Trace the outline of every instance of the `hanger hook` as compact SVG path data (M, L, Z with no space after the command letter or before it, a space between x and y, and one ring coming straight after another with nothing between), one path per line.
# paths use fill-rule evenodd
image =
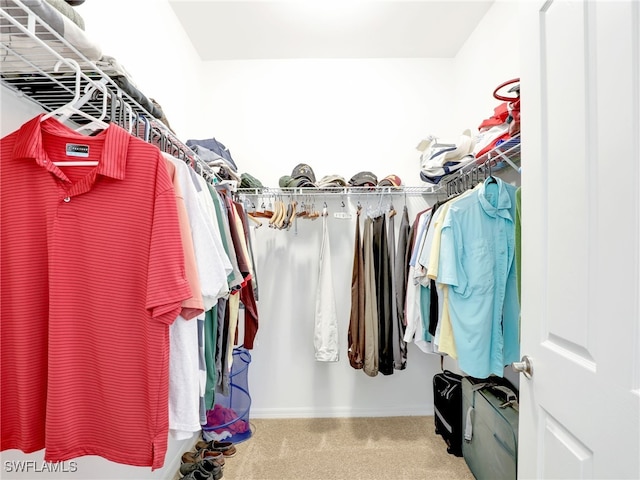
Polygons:
M81 69L79 65L75 60L69 58L65 58L56 62L54 66L54 72L58 73L63 63L66 63L72 67L75 73L75 84L74 95L72 99L66 105L72 106L76 104L80 98L81 86ZM42 117L42 121L55 115L57 111L60 111L60 108L51 111L47 114Z

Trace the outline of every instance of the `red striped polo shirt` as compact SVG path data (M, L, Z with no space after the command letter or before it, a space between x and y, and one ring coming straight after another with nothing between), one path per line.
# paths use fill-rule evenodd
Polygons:
M40 115L0 140L1 166L1 379L1 449L19 449L27 453L45 448L45 460L55 462L94 454L119 463L157 468L163 466L168 434L168 328L180 312L182 301L192 296L186 277L175 195L160 151L113 124L92 138L79 134L54 119L42 120ZM98 166L57 166L53 163L76 160L98 161Z

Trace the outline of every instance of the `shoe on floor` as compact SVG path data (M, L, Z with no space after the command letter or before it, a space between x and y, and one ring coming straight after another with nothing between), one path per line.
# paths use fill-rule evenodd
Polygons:
M180 473L186 476L183 478L191 478L187 475L197 475L192 472L199 472L205 475L205 479L211 479L218 480L223 477L222 467L212 460L205 459L197 463L183 463L180 468Z
M218 465L223 468L225 463L224 456L222 452L212 451L204 449L198 449L194 452L191 451L183 453L181 460L181 464L196 464L206 459L212 461Z
M194 471L182 477L181 480L210 480L215 477L213 477L209 475L198 470L194 470Z
M228 442L212 440L208 442L204 441L200 441L196 443L196 449L204 449L212 451L218 451L223 453L225 457L229 458L234 456L236 453L236 448L232 442Z

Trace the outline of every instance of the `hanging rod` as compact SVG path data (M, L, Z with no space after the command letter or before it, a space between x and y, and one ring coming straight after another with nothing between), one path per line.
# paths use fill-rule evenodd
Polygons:
M518 133L478 158L476 164L480 162L491 161L492 167L498 166L500 161L504 161L518 173L521 173L521 167L514 162L520 162L520 148L521 146L520 133Z
M436 185L428 186L408 186L392 187L388 186L378 187L333 187L321 188L307 187L285 188L239 188L237 191L238 195L251 196L266 196L285 195L292 196L296 195L313 196L340 195L410 195L415 196L430 195L434 195L443 190L442 186Z
M521 174L521 167L516 164L520 162L520 134L517 134L476 159L476 161L460 169L450 176L444 178L442 183L448 197L459 194L473 187L488 177L500 172L506 166L502 162L506 163L518 173Z

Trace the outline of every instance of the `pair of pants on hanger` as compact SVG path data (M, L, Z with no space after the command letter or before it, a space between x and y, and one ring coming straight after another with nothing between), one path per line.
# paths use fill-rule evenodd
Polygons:
M314 341L315 357L317 361L328 362L335 362L339 360L338 327L335 298L332 275L331 256L328 228L328 211L325 207L322 212L323 230L319 261L319 271L315 310Z

